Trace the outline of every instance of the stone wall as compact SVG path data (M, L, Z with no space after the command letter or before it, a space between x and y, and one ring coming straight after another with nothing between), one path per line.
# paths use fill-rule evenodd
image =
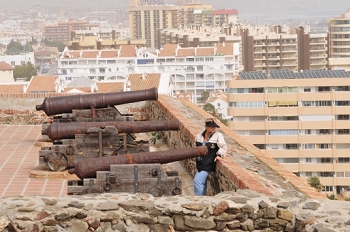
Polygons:
M239 190L235 192L223 192L213 197L177 196L156 198L148 194L111 194L107 193L98 195L70 196L59 198L53 198L49 196L15 197L0 199L0 232L20 231L37 232L41 231L48 232L84 232L88 231L105 232L117 231L122 232L141 232L210 231L253 231L276 232L280 231L289 232L343 232L350 231L350 220L349 216L350 202L340 202L335 201L331 204L326 200L302 200L298 198L283 199L270 197L247 190Z

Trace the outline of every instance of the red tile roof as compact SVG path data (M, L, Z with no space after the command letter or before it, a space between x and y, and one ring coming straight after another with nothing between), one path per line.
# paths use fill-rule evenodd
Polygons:
M15 85L0 85L0 93L24 93L24 90L23 89L25 84L21 85L23 84L17 84Z
M197 48L196 51L196 56L213 56L214 54L214 48Z
M215 10L211 13L215 15L230 14L238 15L238 13L237 9L225 10L227 9L218 9L220 10Z
M136 46L134 45L122 45L120 48L120 57L136 57Z
M99 54L99 52L97 51L84 51L82 54L82 58L97 58Z
M233 49L233 44L231 43L218 43L217 45L216 43L217 50L217 54L229 55L233 55L234 54Z
M14 68L10 65L4 62L0 62L0 69L1 71L5 71L14 70Z
M165 44L161 50L160 48L159 55L157 56L161 57L168 56L175 56L175 53L178 45L176 44Z
M99 82L95 84L97 84L98 90L96 92L102 93L103 92L120 92L124 90L124 83L118 82L113 82L107 83Z
M142 90L151 88L155 87L158 89L160 81L161 74L159 73L156 73L152 74L130 74L128 80L130 81L131 87L130 85L130 90L134 91L135 90ZM143 75L145 75L144 77L143 79Z
M178 49L177 53L177 57L181 57L194 56L195 54L195 49L193 48L181 48L179 49Z
M34 92L56 92L55 83L57 76L33 76L28 86L27 93Z
M69 59L73 59L81 57L80 56L80 52L78 51L67 51L69 52L65 52L63 55L63 58Z
M108 51L103 50L101 53L100 58L111 58L118 57L118 50L114 50Z

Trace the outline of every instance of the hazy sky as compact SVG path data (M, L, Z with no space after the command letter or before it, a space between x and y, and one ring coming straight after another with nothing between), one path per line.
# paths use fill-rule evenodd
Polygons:
M212 4L214 9L224 8L229 9L236 8L239 12L239 18L242 20L255 20L260 21L265 19L267 20L272 18L276 19L293 20L303 19L312 17L314 19L327 19L331 17L338 17L343 13L345 13L350 6L350 0L215 0L201 0L201 2L208 4ZM70 7L77 8L84 7L99 10L110 10L114 8L120 8L125 9L129 0L34 0L30 1L26 0L0 0L1 7L7 9L10 11L17 9L22 11L30 9L35 4L40 4L43 6L52 8L57 7L65 8ZM175 0L166 0L167 3L173 3Z

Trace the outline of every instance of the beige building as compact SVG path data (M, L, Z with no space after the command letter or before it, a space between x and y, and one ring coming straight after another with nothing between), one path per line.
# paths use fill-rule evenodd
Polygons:
M126 45L135 45L138 47L146 47L146 39L126 39L124 35L123 31L118 30L80 30L78 31L73 31L71 34L71 40L67 44L67 48L71 50L96 50L117 49L121 47L119 46Z
M194 26L190 27L185 27L181 29L173 28L169 28L160 30L160 43L162 47L166 44L179 44L183 47L200 47L213 46L217 43L227 42L228 43L241 43L241 37L234 33L230 34L230 28L217 27L201 26Z
M318 34L310 34L305 31L303 27L300 27L288 34L283 34L279 26L274 29L275 30L275 31L259 35L250 35L249 30L245 29L242 30L242 62L245 71L258 71L277 70L284 69L294 71L309 70L326 69L327 67L328 48L327 43L328 33Z
M329 69L334 70L340 69L344 69L350 71L350 9L348 9L346 13L342 14L342 16L338 18L334 18L330 19L329 24L329 32L330 36L329 49L330 47L329 56Z
M130 0L128 6L129 17L130 33L130 39L146 39L146 46L150 48L161 48L158 40L158 30L165 28L175 28L179 26L179 17L180 7L173 5L166 5L150 4L146 2L138 0Z
M82 21L78 21L73 19L68 20L70 21L64 22L58 22L57 25L49 25L45 26L44 31L44 37L49 40L52 41L57 41L66 42L70 40L70 35L72 31L77 30L84 30L93 28L99 26L99 24L90 24Z
M350 171L349 167L350 157L350 72L342 71L331 71L321 70L319 71L305 71L297 73L289 71L272 71L268 74L263 72L248 72L242 73L234 79L227 81L229 107L226 114L233 117L228 126L251 143L281 163L296 175L306 178L317 175L324 187L324 191L338 194L344 190L350 189Z
M0 82L14 82L13 72L14 68L10 65L4 62L0 62Z
M188 2L184 4L181 5L181 15L180 22L183 27L189 25L197 25L196 23L196 19L194 13L197 10L207 10L212 9L212 5L207 5L199 2L192 1L194 2Z

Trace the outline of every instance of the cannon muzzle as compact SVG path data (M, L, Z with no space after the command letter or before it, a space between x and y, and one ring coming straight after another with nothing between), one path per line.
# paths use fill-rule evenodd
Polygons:
M100 122L83 122L61 123L52 123L47 127L42 129L42 135L47 135L51 140L70 139L74 139L76 134L87 134L90 128L104 128L108 126L114 126L118 131L118 133L137 133L158 131L179 130L180 124L178 120L171 120L167 121L122 121Z
M120 92L108 93L101 93L81 95L66 96L52 97L46 97L41 105L36 105L36 111L42 110L49 116L58 114L67 113L71 113L73 109L92 109L105 108L109 106L119 105L123 104L136 102L148 100L158 100L158 91L155 87L150 89L133 91Z
M96 158L81 160L76 163L75 167L67 171L71 174L76 174L80 179L89 178L96 178L96 171L109 171L112 164L140 164L167 163L191 158L195 158L201 156L207 156L208 152L207 146L201 146L193 148L188 148L173 150L150 152L138 153L122 155L112 156L108 156L100 158Z

